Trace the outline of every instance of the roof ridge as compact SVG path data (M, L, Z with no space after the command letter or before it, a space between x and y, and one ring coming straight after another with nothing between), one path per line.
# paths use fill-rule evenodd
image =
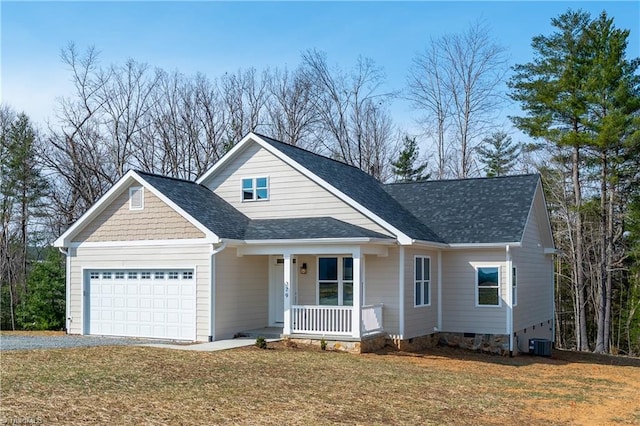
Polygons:
M182 182L191 183L200 186L204 186L192 180L185 179L176 177L168 176L160 174L148 172L136 169L133 169L133 171L139 174L155 177L171 180Z
M475 181L480 180L495 180L509 178L514 178L529 177L540 176L540 173L527 173L525 174L509 175L488 177L490 176L469 177L465 178L436 179L430 180L415 181L411 181L383 183L383 186L399 185L414 184L424 184L428 183L449 182Z

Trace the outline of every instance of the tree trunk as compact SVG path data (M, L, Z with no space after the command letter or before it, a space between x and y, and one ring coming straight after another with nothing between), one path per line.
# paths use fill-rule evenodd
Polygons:
M574 193L574 198L576 210L576 235L575 248L576 252L575 259L575 281L576 303L576 341L577 349L581 351L588 351L589 349L586 319L585 286L584 270L583 235L583 225L581 207L582 200L581 195L580 172L580 151L578 146L574 146L572 158L572 177Z
M611 298L607 291L608 249L608 222L607 218L608 214L607 204L608 200L607 191L607 156L604 149L601 154L600 211L600 237L601 241L600 246L600 267L598 283L597 300L595 304L597 311L597 337L594 352L599 353L605 353L608 349L608 345L606 341L608 336L608 329L605 323L607 307L606 300Z

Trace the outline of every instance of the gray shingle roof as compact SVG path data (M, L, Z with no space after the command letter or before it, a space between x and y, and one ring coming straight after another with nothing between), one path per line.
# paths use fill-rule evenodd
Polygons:
M492 178L480 178L457 180L430 181L415 183L384 184L384 189L405 208L449 243L500 243L521 241L537 184L539 180L539 175L521 175Z
M244 237L247 240L282 239L308 239L331 238L356 238L360 237L371 238L378 238L391 239L388 236L372 231L329 217L315 217L313 218L266 219L252 220L247 227Z
M261 219L251 220L216 194L204 186L191 181L178 179L137 171L138 174L182 209L221 238L254 240L285 239L351 238L365 237L370 238L388 238L390 237L329 217L273 219Z
M346 164L278 141L262 135L257 135L263 140L286 155L354 200L364 207L412 238L435 242L444 242L436 233L405 209L392 197L384 190L382 185L376 179L357 168Z
M242 239L250 219L213 192L204 186L191 181L161 176L140 171L136 171L139 175L200 223L216 234L219 238Z

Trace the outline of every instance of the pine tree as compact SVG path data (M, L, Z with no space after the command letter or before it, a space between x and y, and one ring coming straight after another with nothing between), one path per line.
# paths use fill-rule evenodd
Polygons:
M511 137L504 132L500 131L494 133L490 136L483 139L481 145L477 147L477 151L480 156L479 161L484 165L484 169L487 177L491 177L508 175L513 168L521 150L520 144L514 144Z
M427 167L427 163L417 164L419 155L419 149L417 146L416 138L411 138L405 135L403 143L403 148L400 152L397 160L391 163L393 168L393 172L397 177L396 182L413 182L427 180L430 178L430 173L423 174Z

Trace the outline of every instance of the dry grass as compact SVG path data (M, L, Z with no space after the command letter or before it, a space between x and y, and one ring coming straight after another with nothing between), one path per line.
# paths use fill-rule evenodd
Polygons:
M101 424L207 424L218 423L263 424L343 423L364 424L568 424L639 423L640 416L640 360L555 352L552 359L522 357L511 359L447 349L435 349L419 354L385 354L353 355L321 351L309 348L288 348L281 344L270 344L270 351L252 347L227 351L208 353L137 347L108 347L2 352L1 357L1 420L30 420L60 424L96 423Z

